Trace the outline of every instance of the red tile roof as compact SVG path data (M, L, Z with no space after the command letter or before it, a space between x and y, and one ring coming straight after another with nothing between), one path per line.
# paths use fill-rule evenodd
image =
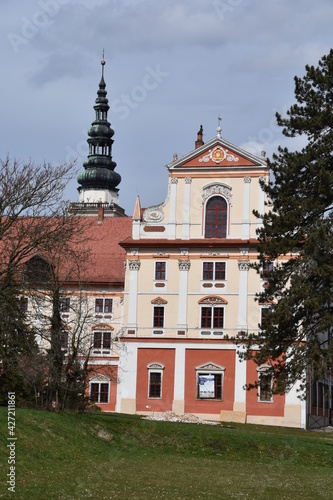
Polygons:
M132 217L106 218L100 222L96 217L89 217L75 216L73 220L76 228L73 240L72 252L62 253L61 238L58 246L53 246L52 238L48 241L43 240L44 246L38 247L28 245L30 237L36 239L38 232L44 235L44 228L48 232L47 226L56 228L61 227L61 219L42 217L38 218L22 217L15 219L0 242L1 259L0 264L0 271L8 267L10 260L13 256L21 255L16 264L24 263L34 257L38 257L59 267L59 278L68 284L75 284L79 281L86 286L110 286L116 284L123 289L125 274L123 262L126 258L126 251L118 243L132 236ZM71 234L70 225L68 234ZM59 227L56 221L60 221ZM76 271L79 266L79 272Z
M98 222L96 218L81 218L80 224L85 219L83 222L84 233L87 237L86 242L86 248L90 253L84 276L84 281L90 283L91 285L101 283L107 284L124 282L125 275L124 262L126 259L126 252L118 243L132 235L132 217L110 218L104 218L103 222Z

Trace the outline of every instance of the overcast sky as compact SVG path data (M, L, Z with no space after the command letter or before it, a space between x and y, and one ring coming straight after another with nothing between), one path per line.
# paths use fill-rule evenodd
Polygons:
M294 75L303 76L305 64L317 65L318 60L332 48L333 0L119 0L0 0L1 45L1 136L0 157L10 156L25 161L62 163L77 158L79 169L87 154L87 132L94 117L93 107L101 73L100 63L103 47L105 51L105 78L110 106L109 119L114 130L113 160L117 162L116 170L122 177L120 187L120 205L132 216L137 192L140 196L142 207L164 202L167 190L167 172L164 166L171 161L175 152L180 156L192 150L199 126L203 125L205 142L215 137L218 115L222 116L222 137L258 156L263 148L269 156L285 140L275 124L275 110L283 113L294 101ZM68 187L66 197L72 201L78 201L77 184L75 179Z

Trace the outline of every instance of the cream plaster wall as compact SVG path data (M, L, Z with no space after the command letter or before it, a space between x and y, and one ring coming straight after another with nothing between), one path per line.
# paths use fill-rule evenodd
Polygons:
M181 226L183 222L184 204L185 183L185 179L184 178L180 178L179 180L178 178L177 189L176 211L176 219L178 227L177 228L177 237L181 237Z

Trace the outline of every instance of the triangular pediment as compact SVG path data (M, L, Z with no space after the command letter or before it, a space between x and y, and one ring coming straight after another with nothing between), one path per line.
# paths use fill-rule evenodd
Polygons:
M167 304L167 301L164 299L160 297L158 297L154 299L151 302L152 304L157 305L163 305Z
M174 170L191 168L210 169L215 169L229 167L235 168L240 167L267 167L265 158L259 158L234 145L223 139L216 137L209 142L167 165L167 167L170 171Z
M201 365L195 367L195 370L198 371L224 371L225 369L225 367L218 365L212 362L208 362Z

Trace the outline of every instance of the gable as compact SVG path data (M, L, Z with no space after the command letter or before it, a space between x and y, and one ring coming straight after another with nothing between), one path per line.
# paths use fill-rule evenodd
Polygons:
M167 165L169 171L181 169L194 168L210 169L246 167L267 167L266 162L263 158L259 158L243 150L220 138L214 138L214 139L184 156Z
M186 162L182 165L184 168L189 167L204 167L245 166L257 166L254 162L249 160L235 151L222 146L223 145L217 145L212 148L203 152L197 156Z

